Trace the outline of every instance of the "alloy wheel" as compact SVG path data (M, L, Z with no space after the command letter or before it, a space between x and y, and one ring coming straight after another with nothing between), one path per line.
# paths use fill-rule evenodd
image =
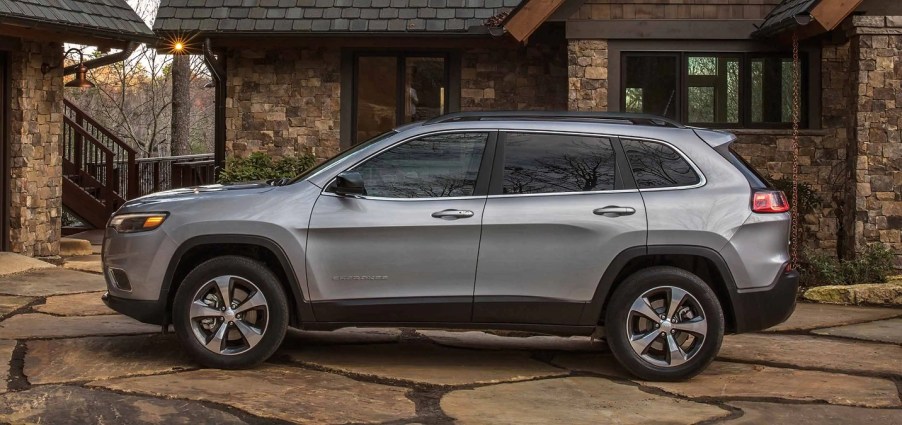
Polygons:
M675 367L686 363L697 355L705 340L708 330L707 319L699 301L690 293L680 288L671 286L662 286L648 290L635 300L629 310L626 325L626 333L632 349L643 360L657 367Z
M214 353L225 355L237 355L248 351L260 343L267 328L269 317L269 306L266 298L258 286L248 280L238 276L227 275L217 277L205 283L193 296L189 312L190 324L194 335L198 342Z

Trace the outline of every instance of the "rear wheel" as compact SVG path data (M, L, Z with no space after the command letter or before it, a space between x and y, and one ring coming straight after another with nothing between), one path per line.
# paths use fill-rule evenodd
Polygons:
M674 267L658 266L637 272L622 282L612 296L607 308L605 318L605 331L613 354L628 371L640 378L648 380L663 381L687 379L701 372L713 361L722 343L724 328L724 319L721 307L716 295L708 285L694 274Z
M173 304L173 322L176 333L181 343L198 362L209 367L228 369L243 368L256 365L268 359L278 348L287 332L288 320L287 300L275 275L262 264L246 257L234 256L224 256L207 261L198 266L188 274L178 289Z

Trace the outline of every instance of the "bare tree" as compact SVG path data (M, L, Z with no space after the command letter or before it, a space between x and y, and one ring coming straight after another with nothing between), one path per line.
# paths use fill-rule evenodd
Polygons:
M190 112L190 81L191 77L190 58L187 54L178 54L173 57L172 75L172 93L171 134L171 153L174 155L186 155L191 153L189 138Z

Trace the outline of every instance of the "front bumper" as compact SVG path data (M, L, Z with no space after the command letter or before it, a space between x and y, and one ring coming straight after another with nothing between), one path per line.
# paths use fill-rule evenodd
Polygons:
M775 283L765 290L740 292L736 291L731 295L736 325L736 333L752 332L766 329L784 322L792 315L796 304L799 282L799 271L792 270L781 274Z
M164 323L166 316L166 303L155 300L136 300L116 297L107 292L101 296L102 301L110 308L117 312L133 318L144 323L159 325Z

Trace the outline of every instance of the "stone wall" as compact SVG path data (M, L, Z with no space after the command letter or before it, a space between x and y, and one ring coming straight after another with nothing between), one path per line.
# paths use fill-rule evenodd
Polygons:
M854 16L847 30L852 40L853 86L857 91L858 98L854 105L855 122L852 128L854 136L853 150L850 164L854 166L854 178L856 183L853 193L855 212L854 244L858 252L867 244L880 241L892 248L896 254L896 266L902 269L902 137L899 132L902 127L902 17L864 16Z
M567 106L566 80L567 76L567 57L563 41L556 43L532 43L528 46L514 46L502 49L495 48L475 49L462 52L461 63L461 110L565 110Z
M608 46L606 40L568 40L568 105L570 111L606 111L608 107Z
M10 247L11 251L31 256L46 257L58 255L61 229L62 186L62 162L61 151L63 84L62 69L58 67L45 75L41 72L41 63L61 64L63 51L61 44L21 41L21 48L10 52L10 131L9 150L10 178L9 183Z
M340 104L340 50L336 48L294 48L282 50L242 49L230 52L227 58L226 147L228 154L243 157L255 151L261 151L276 157L303 152L314 154L317 158L329 158L338 152Z

